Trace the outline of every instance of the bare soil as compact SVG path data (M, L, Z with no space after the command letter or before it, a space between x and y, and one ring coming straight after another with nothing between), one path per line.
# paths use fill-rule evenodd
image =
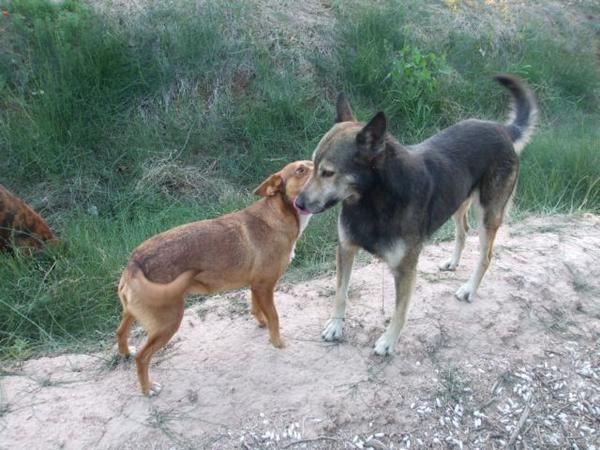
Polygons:
M70 354L5 365L0 374L0 448L55 449L107 448L116 449L242 448L246 449L287 448L598 448L600 410L600 216L540 217L503 227L497 241L493 263L473 304L458 302L452 295L475 267L478 237L470 234L461 266L454 273L438 271L437 265L451 254L452 242L428 245L422 254L412 310L394 356L383 358L372 355L372 347L393 310L393 284L391 275L379 261L354 269L344 340L340 343L324 343L319 335L333 307L334 276L282 286L276 292L286 349L274 349L248 312L247 291L212 297L189 308L174 340L155 359L150 373L164 386L160 396L148 399L139 393L133 362L119 362L112 349L92 354Z

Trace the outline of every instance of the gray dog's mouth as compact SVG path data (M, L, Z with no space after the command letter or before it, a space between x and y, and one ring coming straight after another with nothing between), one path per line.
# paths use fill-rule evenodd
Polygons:
M294 201L293 203L294 207L300 216L301 215L310 215L314 213L310 211L304 207L299 206L297 202L298 198L298 196Z
M297 211L302 214L318 214L330 208L335 205L339 201L336 199L332 199L327 202L322 206L316 207L310 204L306 204L301 196L299 196L294 200L294 205Z

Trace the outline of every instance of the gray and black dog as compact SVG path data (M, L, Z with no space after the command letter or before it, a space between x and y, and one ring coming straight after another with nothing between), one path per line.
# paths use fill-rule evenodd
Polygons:
M385 261L395 277L396 307L389 326L375 344L374 351L381 356L392 353L405 322L415 281L418 258L425 241L452 216L456 227L455 248L451 259L439 267L443 270L454 270L459 262L468 229L467 213L472 202L477 207L479 219L480 258L472 276L455 294L459 300L472 301L491 259L494 240L516 186L519 170L519 156L535 128L537 109L533 94L524 82L512 75L500 74L494 78L511 92L513 100L512 114L507 124L473 119L465 120L441 131L418 145L403 146L387 131L384 112L379 112L366 125L356 121L346 97L342 94L337 99L335 124L322 138L313 154L315 168L312 177L296 200L296 208L316 215L341 201L342 207L338 223L339 244L337 250L337 283L335 312L322 333L324 339L329 341L341 338L345 312L348 284L355 254L360 247Z

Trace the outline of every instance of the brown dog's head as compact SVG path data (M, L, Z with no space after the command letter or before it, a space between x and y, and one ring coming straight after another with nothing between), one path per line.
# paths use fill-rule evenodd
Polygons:
M257 187L254 192L257 195L264 197L269 197L280 193L285 195L292 203L296 198L313 173L313 162L308 160L302 160L293 162L288 164L280 171L270 176Z
M314 167L314 174L296 201L296 207L308 213L319 213L331 207L340 201L352 198L358 198L362 188L369 184L373 176L372 166L375 159L378 155L382 154L385 147L386 131L386 119L382 112L378 113L366 125L355 120L349 103L344 95L340 94L337 101L335 124L322 138L313 154Z

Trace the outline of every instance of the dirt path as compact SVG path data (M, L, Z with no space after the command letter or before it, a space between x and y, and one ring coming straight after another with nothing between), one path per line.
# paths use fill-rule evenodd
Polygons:
M452 295L475 266L477 237L470 234L462 265L455 273L439 272L436 265L450 255L452 243L430 244L423 252L410 319L393 357L381 359L370 352L392 310L393 292L392 278L379 262L354 270L344 342L337 344L323 343L318 336L332 308L334 281L332 277L281 287L276 295L287 349L277 350L268 345L266 333L248 316L246 292L214 297L189 309L176 339L156 359L151 371L164 387L157 399L140 396L132 363L116 363L111 351L43 358L4 368L0 382L0 449L111 448L117 449L240 448L503 448L512 443L519 448L598 448L600 414L600 217L589 216L582 218L547 217L530 219L504 228L499 237L493 263L473 304L458 303Z

